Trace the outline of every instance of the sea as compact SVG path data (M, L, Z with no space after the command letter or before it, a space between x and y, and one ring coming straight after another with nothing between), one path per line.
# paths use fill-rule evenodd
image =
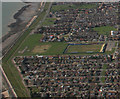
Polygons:
M24 5L25 7L25 3L21 2L2 2L2 36L8 33L9 33L10 29L8 26L10 24L16 21L13 17L16 12L17 14L18 10L20 10Z

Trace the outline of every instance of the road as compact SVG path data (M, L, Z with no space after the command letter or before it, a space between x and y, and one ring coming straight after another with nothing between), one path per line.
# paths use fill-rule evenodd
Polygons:
M42 19L42 21L40 22L41 25L41 22L44 22L45 18L46 18L49 12L52 4L52 3L49 4L49 7L48 10L46 11L45 17ZM10 58L12 60L12 58L11 57L13 57L14 55L18 51L18 49L20 49L21 46L29 35L22 42L16 50L12 55ZM23 80L23 77L21 76L21 73L19 72L20 76L22 78L22 81L24 85L26 88L27 86L26 87ZM40 26L39 24L36 29ZM42 11L40 11L41 12L43 11L43 9L41 9ZM33 31L30 31L33 32ZM31 34L31 33L28 33ZM44 6L44 5L43 5ZM43 7L44 8L44 7ZM14 62L13 62L14 63ZM14 64L15 65L15 64ZM17 68L18 69L18 68ZM19 71L19 70L18 70Z
M9 89L10 92L9 92L11 94L11 96L13 96L13 97L17 98L17 95L13 88L10 82L8 79L2 67L2 66L0 66L0 71L1 71L3 79L5 80L6 85L9 87L7 89ZM2 55L2 57L0 57L0 60L2 60L2 59L9 51L13 47L18 39L19 40L20 37L24 34L25 31L26 31L32 23L35 20L32 20L32 22L28 22L28 24L31 24L25 28L19 36L19 37L14 41L14 43L9 47L9 49L6 50L6 52ZM18 90L18 89L15 89L15 90ZM42 6L42 3L41 6ZM33 17L34 18L34 16ZM44 7L43 8L44 8ZM31 20L30 21L31 21Z
M10 92L12 96L16 98L17 98L17 95L12 86L5 73L4 70L3 71L1 64L0 66L0 70L2 74L2 76L4 79L6 83L6 84L9 88L8 87L9 90L9 94Z
M43 21L40 21L38 26L31 32L33 34L35 30L36 32L39 27L40 29L41 23L43 23L44 22L47 16L50 11L51 5L52 7L52 2L50 2L48 10L47 9L45 17L41 20ZM43 8L40 10L43 11Z

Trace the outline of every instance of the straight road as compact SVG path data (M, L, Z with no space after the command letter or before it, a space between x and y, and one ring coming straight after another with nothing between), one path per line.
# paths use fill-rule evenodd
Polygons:
M9 91L9 92L12 96L13 97L17 98L17 95L13 88L6 75L3 69L2 68L1 64L0 66L0 70L2 74L2 76L4 79L6 83L9 88L8 87Z

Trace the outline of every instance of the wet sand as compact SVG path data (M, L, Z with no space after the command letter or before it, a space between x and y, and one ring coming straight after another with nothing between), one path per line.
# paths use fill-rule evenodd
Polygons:
M0 46L2 46L2 50L3 54L12 46L10 45L13 45L17 39L18 38L19 38L21 34L22 34L24 29L25 29L25 27L33 17L33 16L37 15L39 10L38 10L40 7L40 3L27 3L27 5L21 8L14 16L14 19L17 21L14 23L12 23L8 26L10 27L10 32L3 37L2 38L2 43L1 41Z

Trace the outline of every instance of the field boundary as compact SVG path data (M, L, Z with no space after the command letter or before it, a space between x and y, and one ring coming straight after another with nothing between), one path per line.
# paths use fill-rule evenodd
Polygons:
M91 43L87 44L86 42L86 44L80 43L71 43L70 45L69 43L63 52L63 54L84 54L93 53L91 54L96 53L104 53L104 51L102 52L97 52L91 51L79 52L73 52L69 53L71 52L68 53L67 51L69 46L82 45L89 45L100 44L102 43Z

